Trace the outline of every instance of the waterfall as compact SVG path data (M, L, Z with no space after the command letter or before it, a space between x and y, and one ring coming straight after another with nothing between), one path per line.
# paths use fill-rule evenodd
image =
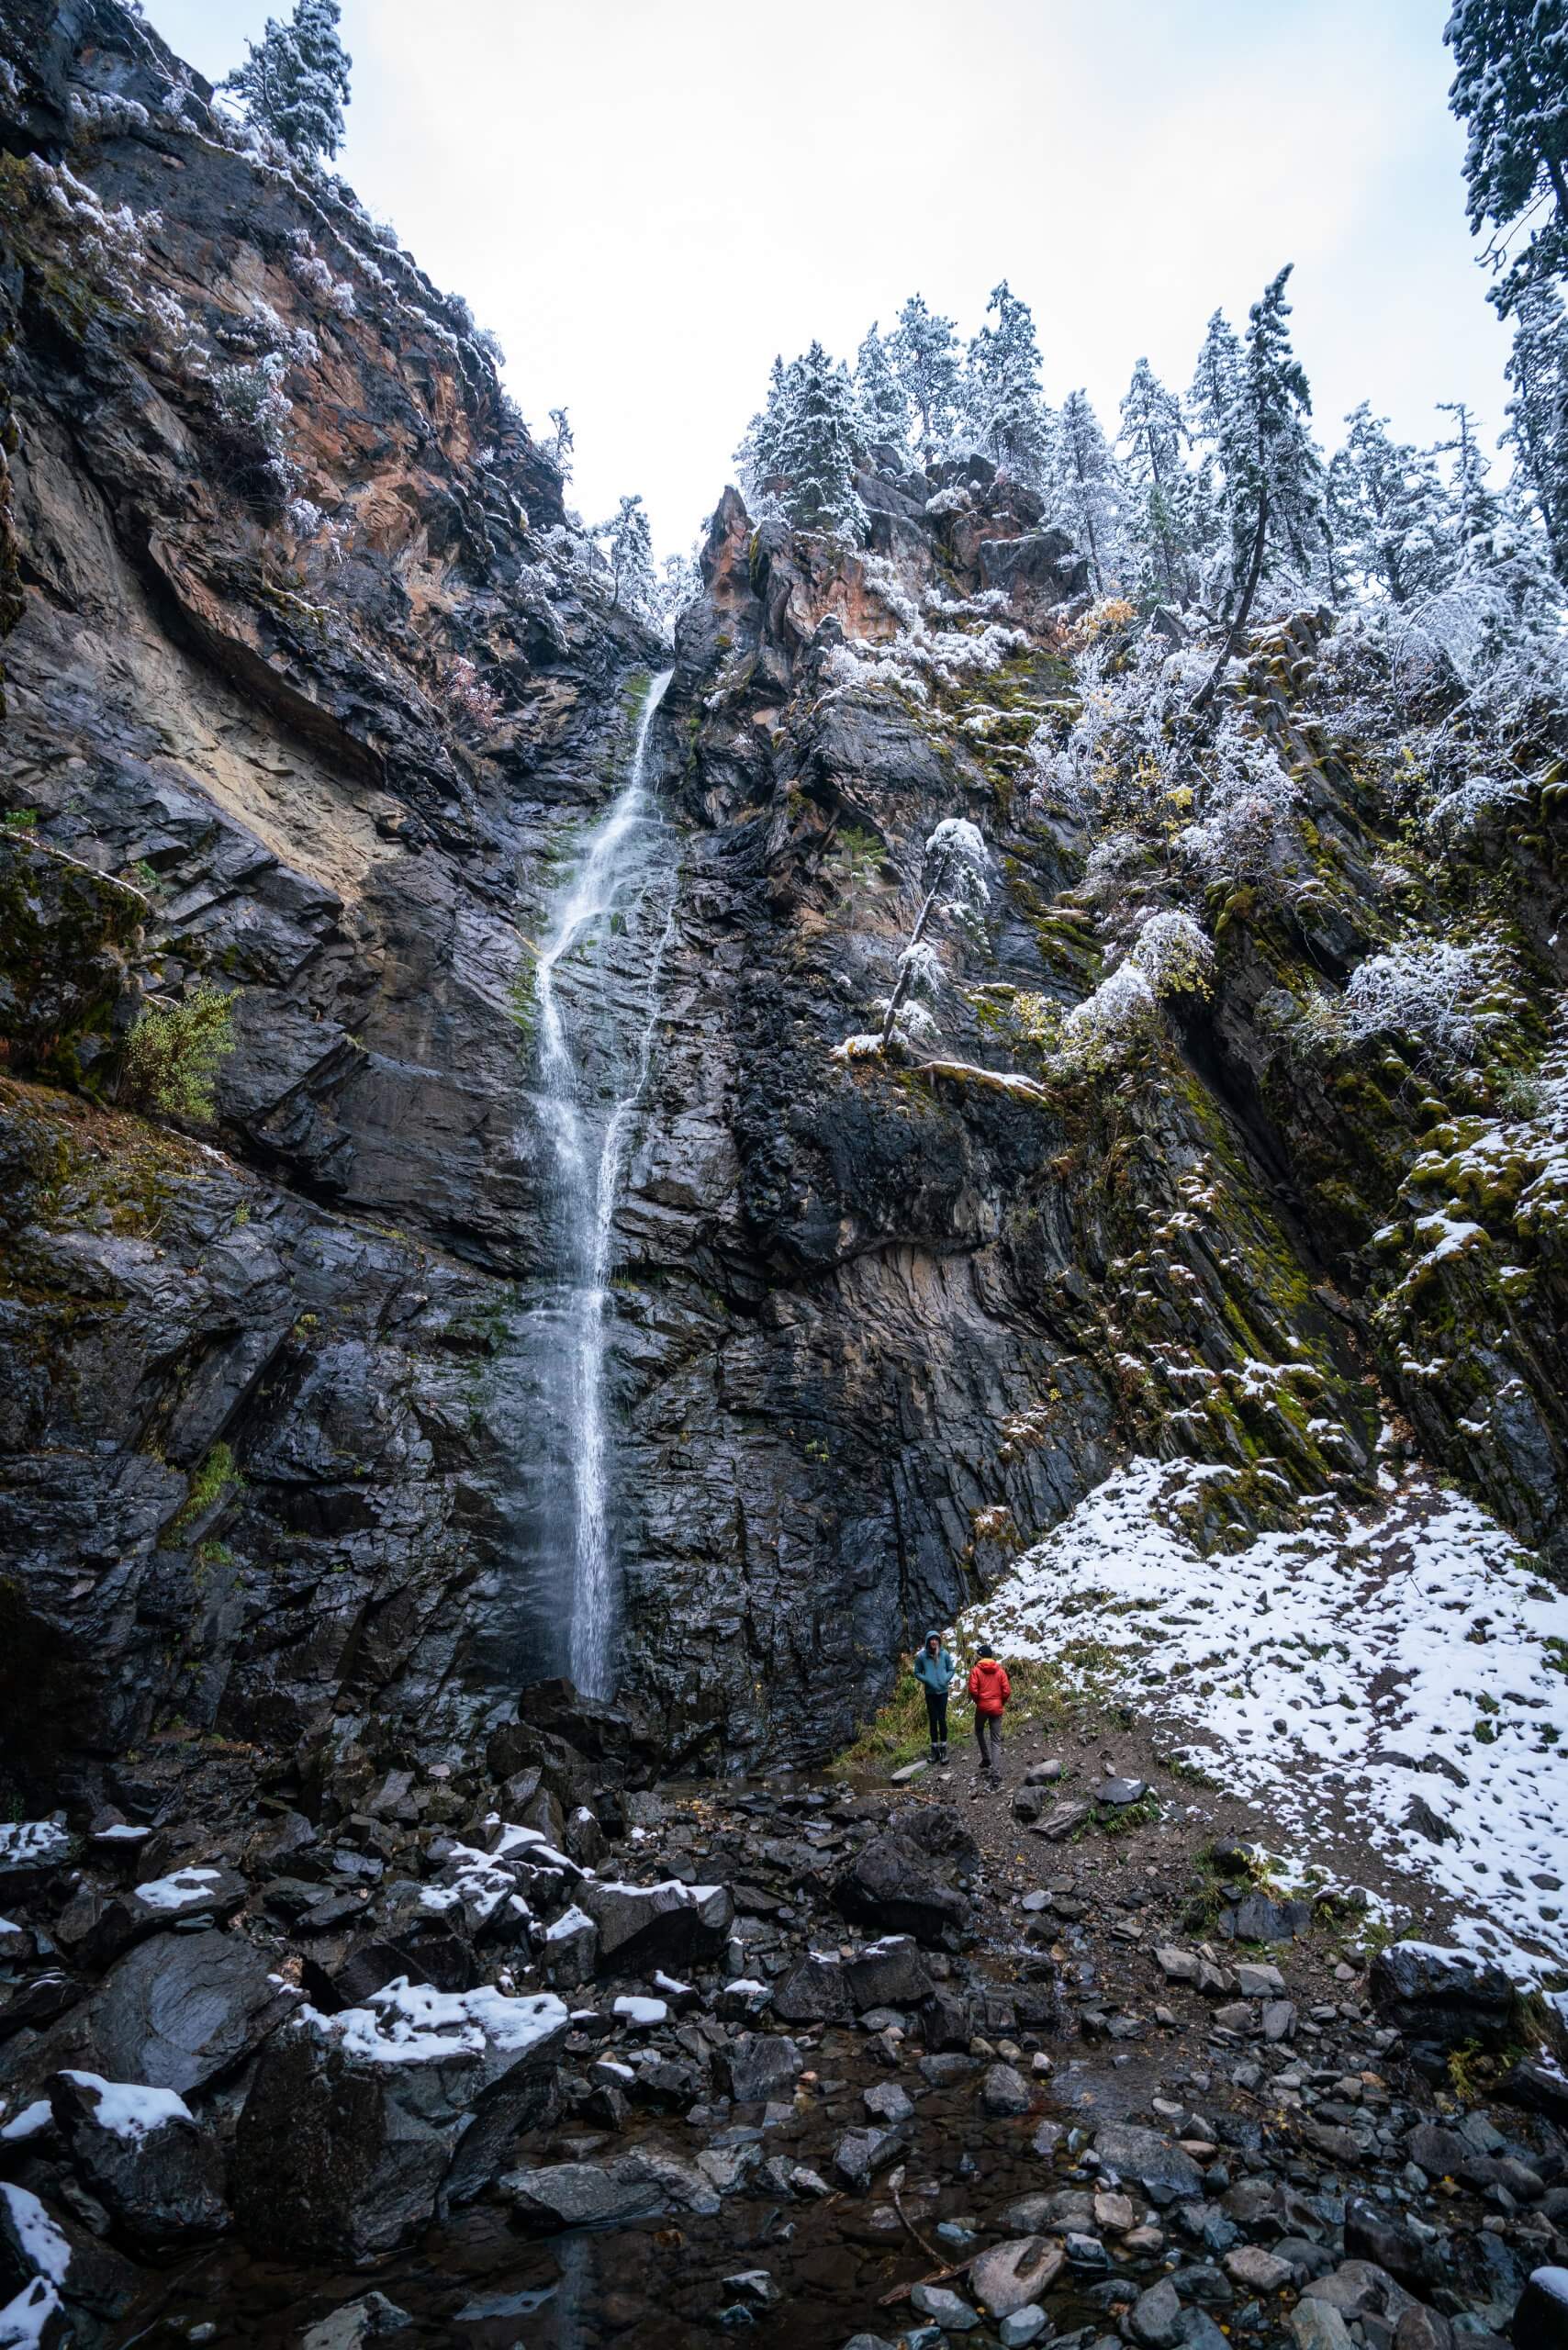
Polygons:
M550 1295L532 1315L535 1392L545 1422L532 1450L544 1473L535 1539L544 1550L538 1597L555 1610L554 1642L575 1684L589 1695L607 1695L613 1689L618 1607L613 1448L607 1377L614 1217L628 1147L650 1068L662 962L675 922L675 836L646 781L650 733L670 674L653 680L641 711L627 781L586 845L575 873L554 895L533 971L538 1056L534 1105L547 1155L545 1189L552 1255Z

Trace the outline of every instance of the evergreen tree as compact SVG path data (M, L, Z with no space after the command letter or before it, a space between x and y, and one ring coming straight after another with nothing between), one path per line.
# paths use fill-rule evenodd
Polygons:
M859 346L855 375L855 386L865 439L868 444L886 444L907 463L910 412L908 397L893 368L888 340L882 337L875 321Z
M763 408L754 415L734 457L753 519L761 519L768 511L778 511L778 490L782 476L782 446L786 417L794 396L794 386L801 363L796 360L787 370L780 355L776 355L770 370L767 396Z
M1222 312L1216 309L1209 320L1189 397L1193 437L1219 453L1241 400L1242 343Z
M987 317L995 316L996 326L984 325L969 344L964 387L965 406L971 431L985 452L1016 480L1036 481L1045 467L1048 442L1048 417L1040 388L1041 363L1032 310L1002 282L990 296Z
M1491 297L1505 317L1517 309L1528 286L1562 276L1568 268L1568 0L1456 0L1443 37L1454 54L1456 71L1450 93L1450 106L1469 130L1466 156L1467 213L1473 233L1490 225L1489 259L1503 263L1510 231L1534 218L1537 222L1528 242Z
M558 470L563 485L570 479L575 442L566 408L559 407L548 410L552 432L543 444L544 453Z
M1555 288L1542 280L1527 285L1518 295L1514 345L1506 370L1516 394L1507 404L1508 423L1503 438L1515 453L1518 466L1529 488L1545 532L1551 567L1559 579L1568 585L1568 320Z
M917 414L917 442L923 463L929 467L950 439L959 408L962 387L958 349L953 321L931 311L921 295L909 297L900 311L896 330L889 341L889 352L895 373Z
M1310 390L1289 338L1288 264L1251 308L1245 349L1234 382L1223 367L1215 376L1211 419L1225 475L1225 496L1230 532L1229 628L1215 667L1193 703L1200 709L1211 699L1245 628L1264 571L1288 570L1305 584L1327 554L1323 464L1309 431Z
M782 478L781 503L792 526L852 545L863 541L868 518L855 486L860 435L854 388L845 365L831 359L818 341L787 373L778 452L778 470Z
M649 526L640 496L622 496L616 514L592 534L605 542L612 579L612 608L622 605L646 619L657 619L660 606L659 583L655 568Z
M1129 531L1137 562L1139 588L1149 600L1185 601L1193 591L1191 555L1184 541L1185 468L1182 454L1185 431L1180 398L1158 379L1146 358L1139 358L1122 404L1118 445L1126 450L1126 468L1130 488Z
M1103 597L1119 577L1125 560L1124 490L1114 456L1085 390L1070 393L1056 419L1048 476L1048 492L1054 511L1080 550L1087 554L1097 597Z
M228 75L222 86L234 89L245 101L250 117L277 137L302 162L336 155L344 136L343 108L349 101L351 60L339 38L340 0L299 0L287 25L268 18L261 42L248 42L248 59Z
M1455 418L1454 438L1437 444L1436 453L1453 455L1450 487L1452 526L1461 560L1481 554L1490 545L1499 520L1499 500L1487 485L1488 463L1483 454L1473 412L1464 402L1438 402L1439 411Z
M1398 605L1442 586L1453 570L1452 542L1448 531L1443 489L1432 454L1393 440L1384 419L1374 418L1364 401L1346 419L1350 432L1328 470L1328 510L1335 554Z

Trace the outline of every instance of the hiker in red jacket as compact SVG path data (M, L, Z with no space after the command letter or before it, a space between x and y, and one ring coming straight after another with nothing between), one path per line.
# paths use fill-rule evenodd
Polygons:
M975 1727L980 1751L980 1778L995 1789L1001 1788L1002 1717L1012 1694L1008 1675L990 1647L982 1644L968 1682L969 1694L976 1707ZM976 1796L983 1790L977 1785Z

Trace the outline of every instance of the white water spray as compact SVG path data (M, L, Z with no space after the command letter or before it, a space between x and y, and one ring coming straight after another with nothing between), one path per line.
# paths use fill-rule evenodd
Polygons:
M614 1214L632 1130L649 1073L661 968L674 922L674 858L671 831L645 782L650 731L670 677L655 678L643 705L627 783L589 841L579 869L554 902L534 971L539 1049L537 1104L550 1151L558 1292L554 1341L562 1347L570 1494L567 1668L577 1687L605 1696L613 1687L619 1594L612 1505L613 1464L606 1388ZM548 1515L558 1528L566 1513L554 1507Z

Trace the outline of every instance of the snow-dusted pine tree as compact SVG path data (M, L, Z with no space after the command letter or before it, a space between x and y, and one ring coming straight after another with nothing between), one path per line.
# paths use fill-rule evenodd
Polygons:
M1464 168L1468 214L1473 233L1490 227L1489 260L1507 270L1490 297L1505 316L1516 310L1528 288L1568 274L1568 0L1456 0L1443 36L1456 61L1449 105L1469 131ZM1531 232L1523 251L1509 255L1509 238L1528 225Z
M787 370L781 356L777 354L770 369L768 390L763 408L754 415L734 456L738 476L754 520L761 520L770 512L779 512L778 491L782 471L781 455L786 419L795 395L795 383L801 362L796 360Z
M891 448L902 460L907 461L910 412L909 399L894 371L888 340L882 337L875 320L858 348L854 381L863 434L868 444L881 444Z
M564 484L570 479L575 442L567 409L562 406L548 410L552 430L542 444L544 452L558 470Z
M1122 401L1118 446L1126 450L1125 466L1129 490L1127 523L1141 592L1148 600L1184 602L1193 591L1192 552L1184 542L1188 520L1182 451L1185 430L1179 397L1158 379L1145 356L1137 360L1128 389Z
M1306 588L1324 571L1327 548L1324 465L1309 431L1310 389L1291 344L1285 288L1292 270L1287 264L1251 308L1244 353L1232 389L1224 360L1223 319L1213 320L1199 374L1203 379L1212 343L1221 359L1211 394L1206 381L1200 395L1216 439L1230 530L1229 627L1217 663L1193 704L1200 709L1210 699L1242 634L1264 572L1284 572Z
M1454 417L1453 439L1437 443L1435 454L1452 454L1450 487L1451 526L1461 558L1490 545L1499 519L1499 500L1487 485L1488 461L1483 456L1475 417L1467 403L1459 401L1437 403L1439 412Z
M1031 484L1041 477L1047 463L1050 420L1040 388L1041 364L1034 319L1029 306L1012 293L1005 280L991 291L986 316L996 323L984 325L969 343L963 388L965 412L970 431L983 450L1014 478Z
M851 546L865 538L868 518L855 484L860 430L854 386L844 364L831 359L820 342L814 341L807 352L788 370L777 457L784 511L794 527Z
M296 158L308 162L335 155L344 137L343 107L349 103L351 60L339 37L340 0L298 0L292 19L286 25L269 17L260 42L248 42L248 58L227 76L222 86L235 90L245 103L251 118L279 139Z
M1349 431L1328 470L1328 518L1336 557L1363 584L1399 605L1441 588L1452 575L1456 553L1443 488L1432 453L1393 440L1385 419L1374 418L1364 401L1346 420Z
M1568 319L1556 289L1543 279L1524 285L1516 303L1515 341L1506 371L1516 391L1506 408L1508 422L1503 439L1512 448L1540 514L1556 576L1568 585Z
M917 443L923 463L928 466L942 453L952 433L960 404L962 387L958 348L953 321L931 311L921 295L914 294L904 302L888 347L893 368L917 414Z
M604 542L612 578L612 606L623 606L645 619L655 620L660 616L660 585L655 569L649 525L640 495L622 496L617 513L592 533Z
M1115 458L1085 390L1072 391L1056 416L1047 471L1047 497L1054 514L1089 561L1096 596L1103 597L1124 577L1127 554L1124 513L1125 487Z

